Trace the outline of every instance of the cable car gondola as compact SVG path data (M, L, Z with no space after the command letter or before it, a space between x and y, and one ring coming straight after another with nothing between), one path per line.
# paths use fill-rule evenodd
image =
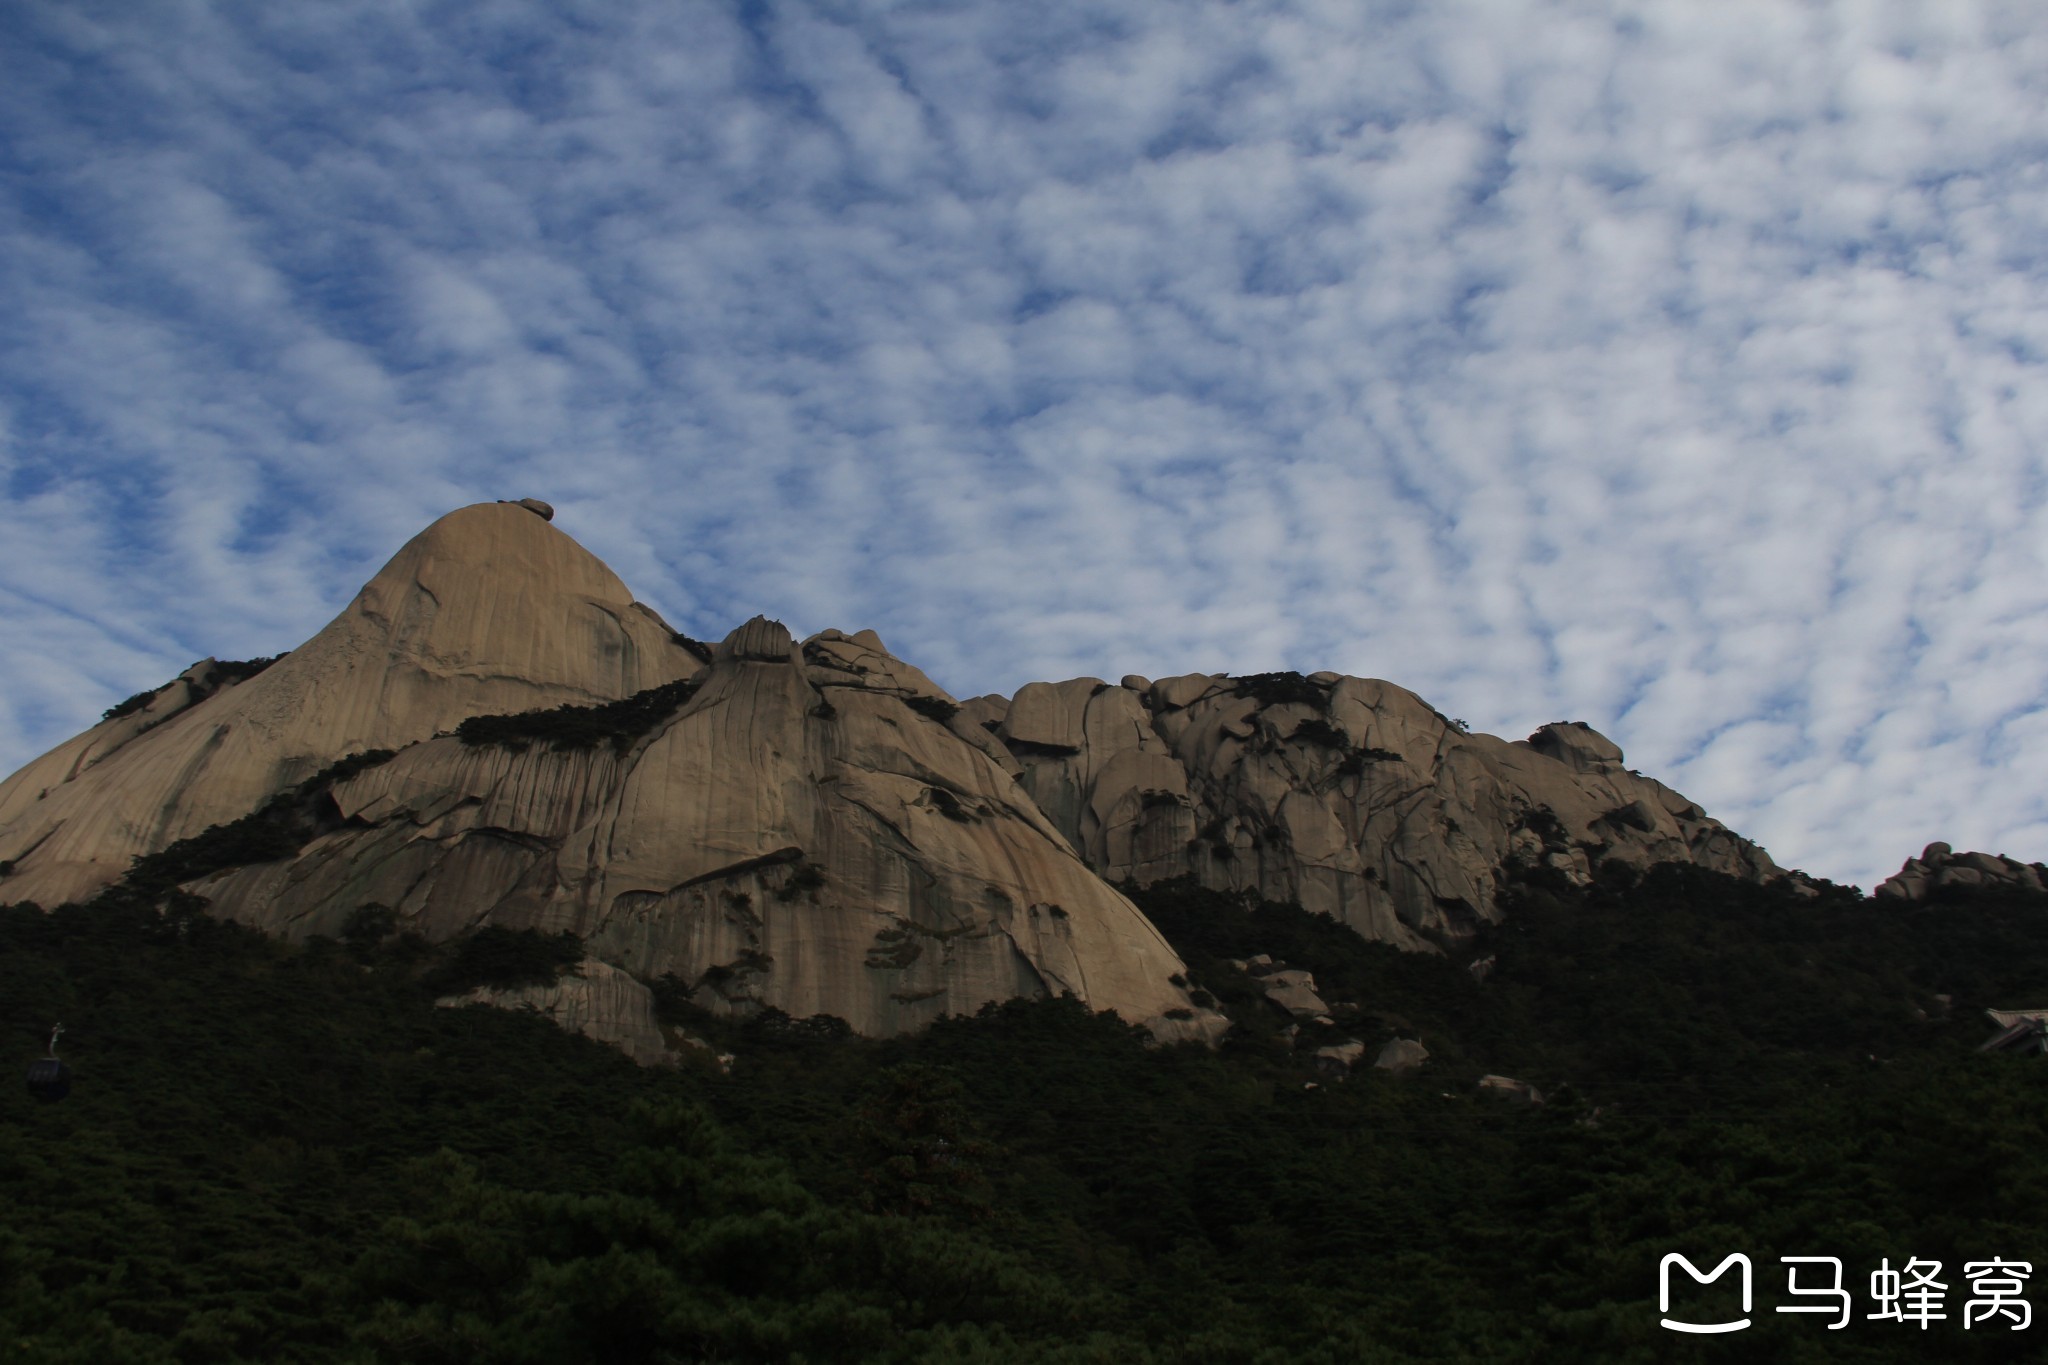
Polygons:
M71 1071L55 1054L57 1038L64 1030L61 1023L53 1028L46 1057L30 1063L27 1074L27 1087L32 1096L45 1102L62 1100L69 1094L71 1083Z

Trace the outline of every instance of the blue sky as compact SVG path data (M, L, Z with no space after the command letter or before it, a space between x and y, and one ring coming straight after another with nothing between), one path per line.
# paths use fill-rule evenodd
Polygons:
M275 653L313 633L411 532L457 504L534 495L678 627L712 637L759 610L804 631L869 627L960 697L1068 676L1331 668L1399 681L1477 728L1516 737L1551 719L1581 718L1787 864L1867 887L1930 839L2048 860L2048 373L2048 21L2032 3L1548 3L812 4L348 0L302 5L13 1L0 10L0 770L9 770L199 657Z

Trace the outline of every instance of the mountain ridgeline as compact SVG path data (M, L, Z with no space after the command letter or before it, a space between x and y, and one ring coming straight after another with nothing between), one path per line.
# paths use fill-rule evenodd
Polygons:
M757 617L709 649L674 632L531 501L460 508L413 538L314 639L263 666L196 665L0 783L0 899L54 905L105 895L194 898L213 914L291 939L341 935L373 922L435 944L487 929L575 938L585 958L569 973L491 998L543 1010L650 1063L676 1053L658 1004L679 995L711 1015L831 1016L865 1036L890 1036L1005 1000L1068 996L1147 1027L1158 1039L1216 1041L1229 1022L1122 887L1177 882L1302 908L1401 949L1458 954L1503 914L1505 888L1533 876L1584 889L1602 875L1672 863L1815 893L1682 795L1625 767L1620 749L1581 723L1555 723L1518 742L1470 732L1395 684L1322 672L1032 683L1010 697L952 698L870 632L823 631L803 641Z
M1658 1268L1674 1252L1705 1268L1739 1251L1758 1268L1743 1359L2000 1362L2020 1358L2006 1320L1965 1322L1968 1264L2048 1264L2048 1128L2040 1098L2048 989L2048 868L1932 844L1872 896L1786 872L1581 724L1549 724L1522 742L1472 734L1394 684L1325 673L1040 682L1007 697L951 698L867 631L803 639L757 618L710 646L679 636L529 502L464 507L421 533L315 638L275 660L196 664L0 784L0 1015L22 1053L40 1057L56 1020L76 1083L62 1103L0 1090L0 1341L20 1360L558 1365L690 1361L875 1365L1337 1365L1407 1361L1724 1360L1728 1347L1664 1328L1710 1298L1660 1300ZM1870 1313L1871 1272L1917 1260L1945 1267L1947 1319L1912 1327ZM1782 1275L1780 1257L1839 1257L1856 1313L1839 1331Z

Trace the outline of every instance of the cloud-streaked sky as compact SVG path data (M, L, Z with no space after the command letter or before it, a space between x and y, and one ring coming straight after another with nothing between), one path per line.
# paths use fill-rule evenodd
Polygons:
M312 634L413 531L463 502L534 495L680 629L712 638L759 610L807 631L869 627L960 697L1068 676L1329 668L1399 681L1476 728L1516 737L1551 719L1584 719L1786 864L1869 887L1930 839L2048 860L2048 14L2031 0L1385 3L1333 0L1097 4L338 0L300 4L12 0L0 9L0 770L9 770L199 657L276 653Z

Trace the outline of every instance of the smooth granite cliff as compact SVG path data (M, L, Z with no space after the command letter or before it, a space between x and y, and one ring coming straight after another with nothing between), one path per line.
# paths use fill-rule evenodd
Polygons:
M443 517L405 545L340 614L308 642L246 681L207 686L213 660L202 661L137 710L89 729L0 783L0 860L16 864L0 895L50 904L85 898L124 874L132 858L247 813L275 792L354 752L410 745L477 714L620 698L681 676L698 666L655 613L638 603L608 567L529 508L503 502L466 507Z

